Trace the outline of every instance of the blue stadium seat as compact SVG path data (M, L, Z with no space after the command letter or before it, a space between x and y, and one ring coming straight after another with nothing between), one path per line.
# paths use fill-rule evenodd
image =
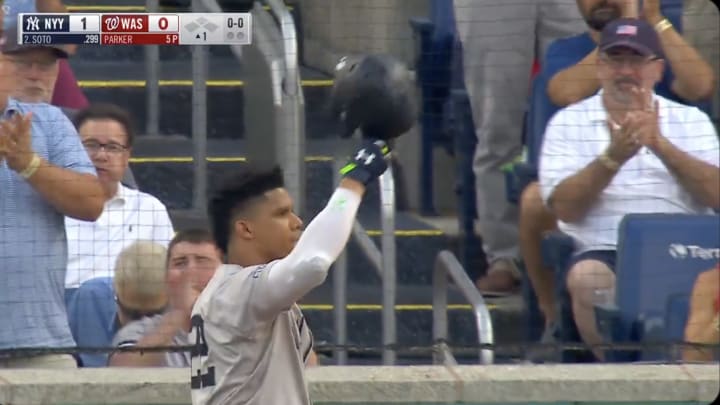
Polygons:
M108 277L90 279L83 283L67 301L67 310L71 331L78 348L105 348L110 347L115 330L116 309L114 288L112 278ZM79 353L80 362L82 367L103 367L107 366L108 353Z
M621 224L617 266L617 301L625 338L629 340L635 337L642 342L659 342L677 341L682 339L687 314L689 295L699 273L715 267L720 259L720 215L686 215L640 214L626 216ZM639 354L640 361L670 360L666 351L646 350Z
M717 265L720 255L720 216L714 215L652 214L630 214L624 218L619 229L618 250L616 267L617 285L616 310L596 308L599 331L610 341L630 343L664 343L682 341L687 315L690 292L698 274ZM544 260L553 268L556 278L556 292L559 316L559 327L555 337L562 342L580 342L573 319L565 281L572 252L572 238L557 231L543 241ZM618 351L607 353L608 360L615 362L638 361L672 361L674 356L663 347L632 352ZM586 355L575 352L565 352L562 359L567 362L586 361Z

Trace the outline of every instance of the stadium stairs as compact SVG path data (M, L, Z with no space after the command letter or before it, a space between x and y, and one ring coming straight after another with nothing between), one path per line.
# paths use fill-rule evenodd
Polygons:
M160 134L138 136L131 165L140 189L161 199L170 210L177 229L193 225L177 214L191 208L193 187L191 129L191 60L189 47L160 47ZM399 212L396 221L398 265L397 337L401 346L426 346L432 343L432 266L438 252L454 245L454 237L409 213ZM208 93L208 153L211 158L208 169L210 191L223 176L244 164L243 149L243 68L232 55L228 47L212 46L210 50ZM112 102L130 110L140 130L145 127L146 113L144 54L141 46L82 46L70 61L83 90L91 102ZM306 222L325 205L333 187L333 156L337 154L337 128L327 118L325 105L332 83L331 77L304 67L301 74L306 105L307 175ZM377 273L354 239L348 246L348 343L360 346L381 346L381 283ZM327 282L300 302L313 328L317 344L334 343L332 301L332 271ZM512 298L489 299L497 343L517 343L524 339L519 300ZM473 310L452 287L449 296L449 326L451 343L461 345L478 343ZM71 11L104 12L144 12L143 2L122 0L103 1L101 7L95 2L72 0L67 2ZM360 222L378 245L380 236L378 191L376 186L361 207ZM349 363L379 363L379 354L351 354ZM399 363L430 362L429 355L403 355L398 358ZM461 362L477 362L477 356L458 356ZM496 354L497 361L508 360L503 355ZM299 20L299 13L294 9L295 18Z

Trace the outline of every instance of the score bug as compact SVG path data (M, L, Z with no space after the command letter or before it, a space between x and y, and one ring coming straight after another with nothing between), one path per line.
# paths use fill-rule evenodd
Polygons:
M245 21L244 17L239 17L235 18L231 17L227 17L227 27L230 28L244 28L245 26Z

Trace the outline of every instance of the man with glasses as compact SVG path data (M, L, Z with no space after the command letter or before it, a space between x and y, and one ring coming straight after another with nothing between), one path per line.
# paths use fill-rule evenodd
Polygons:
M710 38L713 32L718 33L717 7L713 23L698 13L701 7L704 14L712 14L713 4L708 8L704 7L701 0L685 1L682 20L685 28L682 36L662 12L663 0L646 0L640 8L635 1L605 0L576 0L589 30L582 34L557 40L549 46L546 60L538 77L540 88L547 86L546 93L531 108L532 117L537 120L535 127L544 128L547 122L559 109L580 101L597 93L602 85L596 73L601 33L606 25L621 17L634 18L639 16L658 33L659 43L665 58L662 79L655 84L654 90L658 95L683 103L697 105L707 112L716 82L717 66L711 67L710 63L717 64L717 57L708 59L702 56L702 49L709 46L717 51L720 47L716 38ZM551 271L543 266L541 248L543 234L556 229L556 218L543 203L538 182L533 182L524 189L520 204L520 247L524 263L546 323L546 342L554 327L555 317L554 285ZM529 134L536 137L541 134Z
M29 48L17 45L17 28L13 26L6 31L5 40L10 44L7 48L12 50L6 53L10 59L17 67L17 86L12 96L20 101L30 103L51 103L52 98L59 71L59 61L69 57L66 47L59 45L48 45Z
M607 25L602 32L598 47L597 76L601 89L598 94L560 110L549 122L541 151L539 177L543 201L558 220L558 228L574 239L576 250L570 264L566 281L576 325L583 341L590 345L604 343L597 329L594 307L614 303L615 281L614 269L619 224L624 215L636 213L663 213L708 214L720 207L720 150L717 133L708 115L697 108L685 105L656 94L653 90L662 77L667 64L659 36L654 27L642 19L618 19ZM597 349L592 351L599 360L604 360L604 353Z
M173 227L166 208L158 199L146 193L127 187L120 182L128 166L134 138L134 132L130 118L126 111L114 105L97 104L79 112L75 120L81 140L94 166L103 189L105 203L102 215L94 223L67 218L65 222L68 238L69 259L65 283L66 289L66 301L70 301L75 290L85 281L98 277L112 277L116 257L126 247L138 240L148 240L167 246L174 233Z
M1 36L2 52L0 59L0 103L3 111L0 121L0 255L0 323L4 326L0 331L0 351L22 348L56 348L73 346L74 342L68 324L65 307L62 297L67 261L66 235L63 228L63 216L89 221L97 219L102 209L102 190L94 169L70 121L55 107L45 104L26 104L9 97L15 90L18 73L15 57L32 46L20 46ZM11 356L3 352L0 356L0 368L69 368L77 365L70 355L55 354Z

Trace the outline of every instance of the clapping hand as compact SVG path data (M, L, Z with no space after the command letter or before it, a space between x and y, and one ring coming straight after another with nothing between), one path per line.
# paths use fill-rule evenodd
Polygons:
M663 138L659 126L659 104L657 100L653 99L651 91L640 88L637 88L632 91L635 98L635 104L640 107L627 113L625 121L623 125L627 130L638 142L642 146L646 147L650 150L655 151Z
M18 113L6 120L0 121L0 161L6 160L9 168L16 172L21 172L27 168L32 160L34 153L32 146L31 130L32 112L24 115Z

